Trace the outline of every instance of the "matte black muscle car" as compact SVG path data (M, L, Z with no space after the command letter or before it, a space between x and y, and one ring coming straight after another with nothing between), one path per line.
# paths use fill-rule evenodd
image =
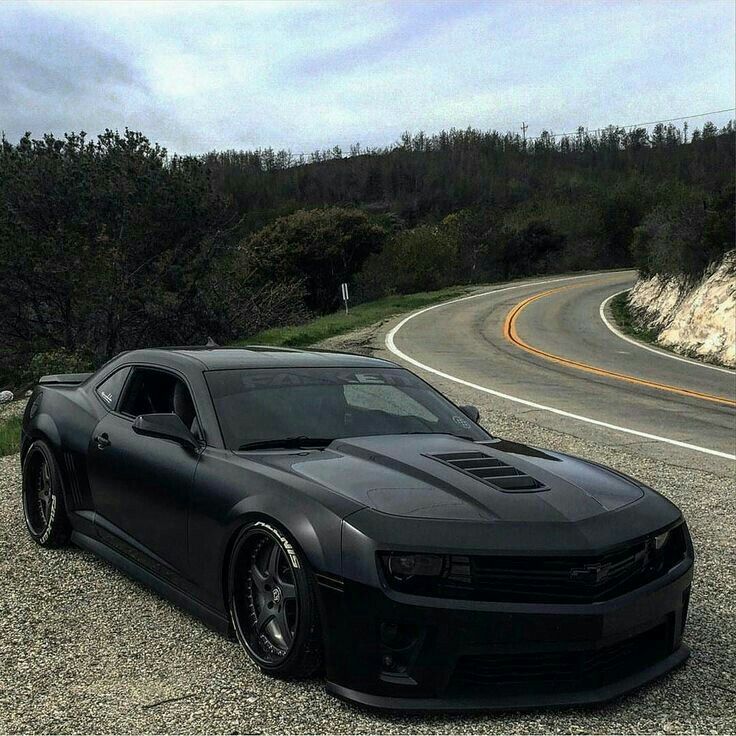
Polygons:
M419 378L391 362L352 355L252 347L247 349L183 348L139 350L120 355L93 374L43 377L29 400L22 427L23 503L29 534L41 545L75 544L92 551L196 614L221 632L236 636L245 651L266 673L300 678L324 671L329 692L378 707L429 709L487 708L599 702L617 696L670 670L689 655L682 641L692 577L693 549L686 525L678 508L644 484L592 462L495 438L479 426L477 409L456 406Z

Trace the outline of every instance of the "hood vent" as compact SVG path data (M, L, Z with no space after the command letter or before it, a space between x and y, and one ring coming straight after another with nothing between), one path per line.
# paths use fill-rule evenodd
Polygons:
M428 456L465 473L499 490L506 492L535 492L548 490L547 486L516 468L481 452L457 452L437 454Z

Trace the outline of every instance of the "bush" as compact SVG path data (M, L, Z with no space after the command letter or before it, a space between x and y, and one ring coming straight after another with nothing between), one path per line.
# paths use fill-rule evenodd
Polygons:
M356 280L356 290L360 300L380 298L385 295L430 291L458 283L458 241L450 229L440 226L420 226L393 236L381 252L371 256Z
M358 209L330 207L313 210L302 210L276 220L241 243L237 267L245 272L255 274L267 281L283 281L303 284L304 301L309 309L322 313L336 309L340 303L340 284L350 281L370 255L381 249L388 232Z
M570 191L550 193L532 200L508 212L504 219L498 251L502 257L511 236L541 225L564 238L563 246L549 265L553 271L570 271L599 268L608 262L607 249L597 191L581 186L573 186ZM503 264L500 272L504 276Z
M709 266L735 247L734 236L734 189L732 186L709 198L682 188L670 192L667 201L655 207L644 219L641 225L636 229L632 249L634 260L643 277L654 274L673 275L682 275L692 280L699 278Z
M497 235L499 228L498 213L487 207L480 207L476 209L467 208L451 214L442 220L441 226L457 244L457 277L459 283L478 283L500 276L500 259L499 244Z
M63 348L37 353L32 357L26 370L26 377L28 381L36 381L44 375L87 372L94 369L94 365L90 356L67 350Z
M225 343L272 328L293 324L308 319L310 315L305 303L305 289L303 280L296 279L272 280L263 280L241 251L236 250L221 257L208 276L204 292L202 321L207 327L207 334L220 343Z
M507 233L507 237L504 252L504 270L506 278L511 278L536 274L554 272L559 270L559 256L565 243L565 236L556 232L548 225L542 222L532 222L520 231Z
M604 246L598 266L611 267L627 266L631 263L632 255L631 251L636 229L641 223L645 215L651 208L651 190L635 177L624 180L605 190L600 199L599 204L601 227L600 235Z

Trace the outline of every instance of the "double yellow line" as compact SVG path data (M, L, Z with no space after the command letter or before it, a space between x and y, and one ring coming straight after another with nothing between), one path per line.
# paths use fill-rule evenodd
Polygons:
M518 347L526 351L561 365L574 368L600 376L611 378L688 397L695 398L736 408L736 401L726 398L640 378L626 374L608 370L592 365L553 354L530 345L519 336L516 325L517 318L528 305L551 294L593 283L589 281L584 284L560 287L548 290L524 299L512 308L506 317L503 330L504 337Z

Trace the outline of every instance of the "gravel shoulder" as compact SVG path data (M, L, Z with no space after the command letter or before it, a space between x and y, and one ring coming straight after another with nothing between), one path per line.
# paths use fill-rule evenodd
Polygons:
M0 733L58 732L297 733L733 733L736 729L736 564L733 539L736 520L733 477L723 477L701 470L673 465L637 454L633 448L605 446L580 437L543 429L524 417L523 409L510 414L472 390L432 378L432 382L458 403L473 403L480 407L484 423L497 435L588 457L636 476L660 490L681 507L688 520L697 552L696 577L686 638L694 653L687 664L663 679L605 707L477 715L387 715L345 704L325 694L319 680L291 684L263 676L232 643L90 554L77 549L45 550L32 544L24 528L20 504L20 472L18 455L0 459ZM381 354L385 324L325 342L322 347Z

